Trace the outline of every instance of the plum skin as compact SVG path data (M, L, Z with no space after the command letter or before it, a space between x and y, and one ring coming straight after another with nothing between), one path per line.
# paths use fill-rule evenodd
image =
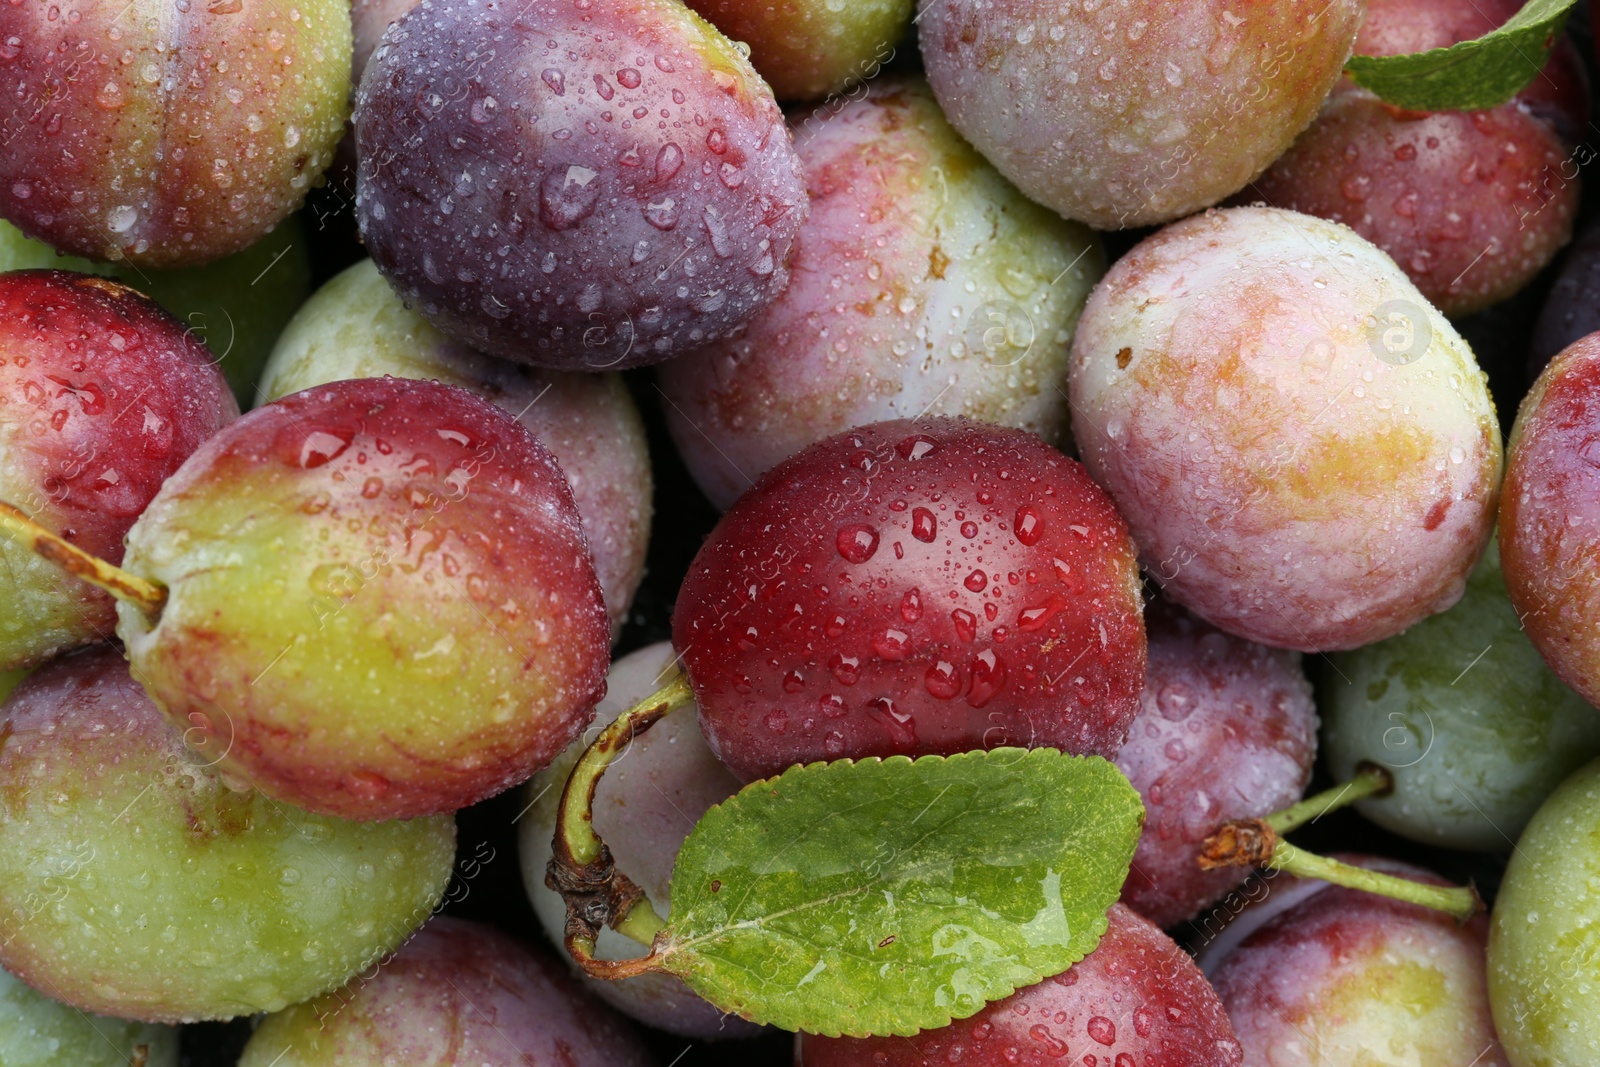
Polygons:
M7 743L0 750L0 844L0 913L5 916L0 966L84 1011L158 1022L193 1021L275 1010L338 986L400 942L435 907L449 878L456 841L452 817L356 824L289 809L264 795L234 791L159 713L114 647L100 646L59 658L29 677L0 709Z
M1566 130L1584 128L1588 111L1586 78L1572 43L1563 36L1540 78L1514 100L1487 111L1419 113L1397 109L1345 78L1333 91L1316 121L1268 171L1253 182L1244 196L1347 224L1390 254L1437 309L1451 318L1467 315L1511 296L1531 280L1568 241L1579 204L1578 168ZM1355 48L1359 55L1386 55L1417 52L1482 36L1520 9L1519 0L1368 0L1367 15Z
M752 63L781 101L815 101L872 79L882 65L894 56L894 47L908 29L914 4L911 0L855 0L844 5L824 0L776 0L764 3L750 3L745 0L692 0L689 6L733 40L749 44Z
M126 1067L132 1061L144 1067L179 1067L178 1032L172 1028L98 1016L88 1016L37 991L7 973L0 971L0 1061L11 1067ZM135 1059L142 1048L145 1059Z
M1500 549L1507 590L1524 629L1553 671L1590 704L1600 703L1600 642L1594 637L1600 616L1600 563L1596 563L1600 510L1595 503L1600 484L1592 459L1594 434L1600 423L1600 334L1591 334L1565 349L1552 360L1523 399L1511 436L1499 524Z
M264 404L288 394L336 380L391 375L439 381L468 388L510 412L554 454L573 491L616 637L642 578L651 529L653 482L643 423L620 375L542 371L486 357L447 339L401 301L367 259L337 275L305 303L284 330L262 375L257 401Z
M1234 919L1248 930L1230 949L1202 960L1244 1046L1244 1067L1362 1067L1374 1050L1401 1050L1419 1063L1507 1067L1491 1018L1484 951L1488 923L1481 914L1463 926L1441 912L1354 890L1278 875L1265 897ZM1443 880L1425 870L1399 861L1340 855L1344 861L1437 885Z
M616 369L658 362L731 331L785 287L793 237L808 211L800 169L772 94L736 47L682 5L666 0L617 0L602 7L583 0L427 0L392 26L369 62L358 93L355 119L359 159L356 215L370 254L392 285L442 331L488 354L562 370Z
M1495 541L1470 577L1464 598L1448 611L1424 620L1398 636L1332 658L1336 671L1323 674L1318 696L1325 715L1324 744L1328 769L1339 781L1349 778L1364 760L1386 768L1394 778L1394 793L1362 802L1360 810L1374 822L1411 839L1446 847L1494 851L1508 850L1545 797L1575 769L1600 753L1600 713L1567 688L1547 667L1527 637L1506 592Z
M1065 384L1070 338L1090 288L1104 272L1104 252L1094 234L1027 201L953 131L920 79L884 78L859 99L797 113L791 118L812 208L798 238L789 288L733 335L660 366L658 376L670 432L696 481L716 505L725 508L762 473L808 444L860 424L930 413L960 415L1028 430L1057 445L1066 437L1069 418Z
M350 818L395 818L456 810L519 783L565 748L589 718L604 685L610 629L570 489L549 451L500 408L458 387L388 378L346 381L309 389L253 411L205 444L165 485L128 536L127 569L166 584L169 598L155 622L136 604L119 604L119 631L139 676L172 719L220 758L222 769L277 798L307 809Z
M238 408L210 354L181 324L142 295L117 282L61 271L34 270L0 274L0 497L85 551L117 564L123 557L123 537L162 484L205 439L238 416ZM110 637L116 620L111 596L62 573L56 565L7 540L1 543L0 670L34 665L63 650Z
M476 1067L491 1063L561 1064L565 1067L649 1067L653 1059L624 1022L580 988L546 952L536 952L489 926L448 917L437 917L371 975L364 974L345 988L266 1017L255 1031L240 1058L240 1067L388 1067L392 1064L426 1064L432 1067Z
M1310 778L1317 747L1317 713L1298 654L1264 647L1229 636L1158 599L1146 612L1148 664L1141 705L1115 761L1145 800L1146 821L1121 900L1163 928L1171 928L1242 884L1250 872L1237 868L1204 872L1198 868L1199 844L1225 820L1264 817L1299 800Z
M1240 1067L1240 1046L1216 995L1190 957L1153 924L1122 904L1114 904L1107 915L1108 928L1093 952L1062 974L1018 991L963 1020L909 1037L832 1038L798 1035L796 1067L922 1067L934 1063L1002 1064L1035 1067L1063 1063L1150 1067Z
M276 5L232 1L176 7L168 0L135 0L127 5L29 0L0 8L0 40L16 41L5 53L9 83L27 102L0 163L0 214L28 234L68 253L158 267L191 267L246 248L294 210L328 162L344 124L350 67L351 27L348 6L339 0L300 0L291 12Z
M869 756L942 754L1007 745L1044 746L1113 757L1137 708L1145 670L1145 639L1134 547L1112 503L1077 464L1030 434L958 418L930 417L873 424L818 442L768 472L722 519L698 552L680 589L673 616L673 638L693 687L706 740L737 777L747 781L775 774L794 763Z
M1251 6L1248 17L1237 16L1225 0L1175 5L1158 0L1071 5L1045 0L921 0L919 43L931 85L952 124L1031 199L1100 230L1144 226L1180 218L1234 193L1267 167L1313 119L1351 52L1365 5L1361 0L1295 0Z
M702 814L738 791L741 783L716 759L700 732L692 708L683 708L632 741L628 751L609 768L595 793L593 826L612 852L617 868L642 887L660 915L670 912L670 879L679 848ZM529 899L552 943L560 945L564 935L566 904L544 881L563 787L584 748L623 710L653 694L671 670L676 656L669 642L658 642L616 660L608 677L607 695L597 708L594 724L569 749L531 779L525 788L530 808L518 823L520 863ZM584 985L620 1011L652 1027L691 1038L707 1040L750 1037L763 1032L760 1026L723 1012L694 994L674 975L655 973L615 981L581 978ZM646 955L649 948L609 928L601 928L595 954L602 959L630 959Z
M1116 501L1151 573L1168 595L1221 629L1261 643L1308 652L1353 648L1391 635L1455 602L1491 533L1502 462L1498 424L1485 381L1466 344L1383 253L1344 226L1269 207L1218 209L1165 228L1122 257L1091 296L1074 340L1071 387L1075 434L1085 465Z

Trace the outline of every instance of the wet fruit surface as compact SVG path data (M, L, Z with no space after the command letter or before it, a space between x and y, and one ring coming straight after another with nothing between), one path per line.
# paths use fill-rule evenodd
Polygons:
M344 123L350 71L351 27L348 6L338 0L300 0L290 8L260 0L215 0L205 3L139 0L117 5L74 0L25 0L0 7L0 75L14 104L0 166L0 214L31 236L70 253L161 267L201 264L245 248L297 207L328 163Z
M1010 745L1058 747L1079 754L1113 755L1123 740L1143 683L1145 640L1133 545L1109 500L1075 463L1028 434L958 419L928 418L875 424L819 442L769 472L722 520L690 567L674 610L673 637L696 692L703 729L714 751L744 780L775 774L793 763L873 755L943 753Z
M609 633L602 600L567 483L549 452L501 409L457 387L389 378L346 381L305 391L253 411L199 452L172 478L129 536L127 568L165 583L170 594L158 621L123 603L119 628L140 677L173 719L225 755L221 767L272 795L312 810L363 818L400 817L453 810L519 783L565 748L589 718L603 687Z
M1109 928L1094 951L1068 971L991 1004L968 1019L909 1038L824 1038L801 1035L797 1060L805 1067L920 1067L957 1063L979 1067L1042 1067L1067 1064L1102 1067L1240 1067L1240 1046L1216 996L1190 957L1154 925L1119 903L1108 914Z
M278 1009L337 986L403 941L440 898L450 874L456 832L450 815L402 822L356 823L313 815L225 783L210 755L186 749L182 732L162 718L116 649L104 646L59 659L31 676L0 710L0 929L0 963L25 981L84 1011L163 1021L221 1018Z
M162 484L201 442L238 415L238 409L207 348L186 331L184 325L133 290L114 282L54 270L0 274L0 497L84 550L116 563L123 558L123 537ZM115 621L111 596L62 574L55 565L8 541L0 543L0 669L40 663L57 651L111 636Z
M776 0L764 3L749 3L742 0L694 0L690 5L731 39L749 44L752 63L782 101L810 101L846 90L873 77L893 56L911 21L914 0L853 0L849 4L830 0Z
M807 213L798 161L770 91L734 46L691 12L667 0L592 5L583 0L542 0L517 6L497 0L426 0L391 29L363 76L355 118L360 166L357 206L363 237L375 262L402 295L443 331L496 356L557 368L597 370L655 363L730 332L785 287L793 236Z

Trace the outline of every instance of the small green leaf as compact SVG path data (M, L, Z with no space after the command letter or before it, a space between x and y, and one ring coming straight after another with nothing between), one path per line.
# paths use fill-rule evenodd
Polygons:
M672 879L672 909L662 963L713 1004L757 1021L828 1036L907 1035L972 1015L986 1003L1065 970L1093 949L1106 928L1105 913L1120 893L1144 818L1140 797L1115 766L1097 757L1072 757L1051 749L998 749L952 756L816 763L752 784L705 815L680 850Z
M1345 68L1352 79L1387 102L1403 108L1420 111L1477 110L1495 107L1508 101L1530 83L1541 70L1575 0L1529 0L1509 21L1484 36L1430 51L1394 56L1353 56Z

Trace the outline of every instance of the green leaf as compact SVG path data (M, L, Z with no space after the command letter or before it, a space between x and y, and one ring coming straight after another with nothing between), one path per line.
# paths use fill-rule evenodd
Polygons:
M1476 110L1495 107L1508 101L1530 83L1542 69L1575 0L1529 0L1509 21L1482 37L1431 51L1393 56L1353 56L1345 69L1354 81L1393 105L1417 111Z
M705 815L680 850L672 879L672 910L662 964L716 1006L760 1022L829 1036L906 1035L974 1014L988 1002L1066 970L1096 946L1127 873L1145 815L1139 796L1115 766L1097 757L1072 757L1051 749L998 749L952 756L816 763L749 786Z

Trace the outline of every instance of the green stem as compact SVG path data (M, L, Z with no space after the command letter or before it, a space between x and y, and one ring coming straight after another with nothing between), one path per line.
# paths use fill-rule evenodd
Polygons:
M1278 834L1285 834L1336 810L1370 797L1384 795L1393 790L1393 780L1389 772L1374 764L1364 763L1350 781L1303 800L1283 810L1266 817L1263 821Z
M1285 841L1279 841L1266 866L1298 877L1315 879L1446 912L1463 924L1484 907L1482 900L1471 886L1442 886L1423 883L1359 867L1301 850Z
M162 585L136 576L77 547L35 521L13 505L0 500L0 535L28 549L78 578L102 589L118 599L135 603L154 619L159 617L167 598L167 589Z
M616 868L610 852L593 828L593 800L600 780L608 767L641 734L670 712L692 703L693 694L686 677L680 671L658 691L619 715L582 754L566 782L560 804L545 883L564 897L568 911L564 941L569 953L585 972L599 978L618 979L659 969L660 956L654 944L668 926L640 887ZM593 957L600 926L607 926L653 949L650 954L637 960L605 961Z

